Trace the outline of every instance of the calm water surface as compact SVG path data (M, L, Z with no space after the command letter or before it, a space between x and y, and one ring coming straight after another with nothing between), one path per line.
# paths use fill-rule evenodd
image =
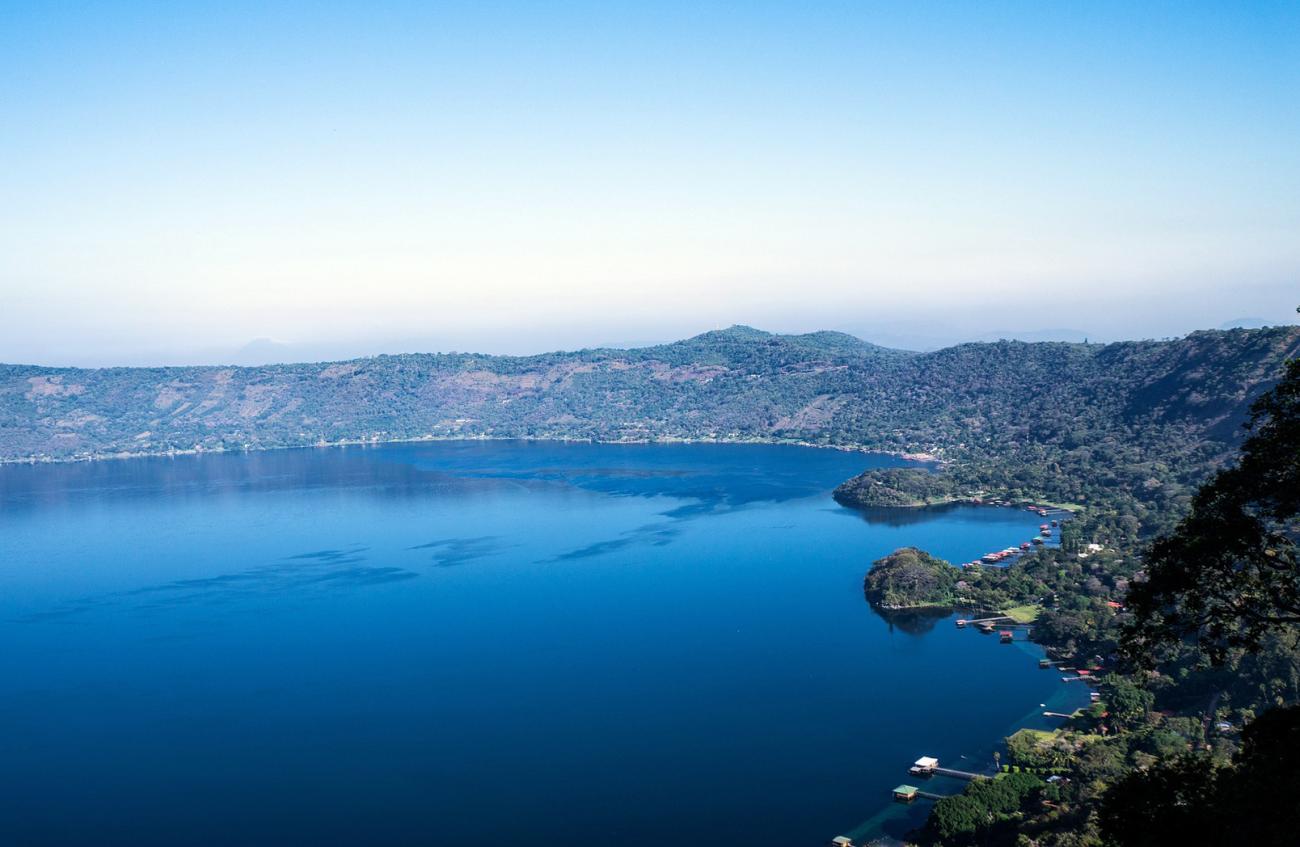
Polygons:
M748 846L816 844L853 828L903 832L910 813L897 806L867 824L917 755L981 757L991 741L1067 687L1035 667L1028 645L1003 646L946 621L891 627L862 600L861 581L871 560L909 543L958 562L1032 537L1041 518L1011 509L964 507L910 514L908 521L872 522L832 502L830 489L856 472L899 460L834 451L772 446L627 446L470 442L0 468L0 844L565 844L705 845L740 837Z

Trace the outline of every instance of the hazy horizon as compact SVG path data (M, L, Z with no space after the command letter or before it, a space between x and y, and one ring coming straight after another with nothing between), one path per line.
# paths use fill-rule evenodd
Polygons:
M2 365L93 368L114 367L250 366L338 361L386 355L451 353L526 356L596 349L633 349L669 344L709 332L747 325L732 324L727 326L708 327L674 337L621 339L564 346L507 345L504 349L491 349L470 344L454 345L441 344L435 339L412 339L373 343L359 342L292 343L266 338L255 339L237 347L143 353L136 359L38 362L34 361L0 361ZM976 336L948 338L943 335L912 335L905 332L870 336L841 329L813 329L784 332L764 327L749 328L776 335L798 335L822 331L840 332L883 347L919 352L928 352L959 344L1009 340L1031 342L1108 343L1124 341L1155 340L1183 337L1187 332L1161 336L1137 336L1130 338L1112 338L1064 328L1029 331L988 331ZM1218 326L1196 328L1207 330L1295 325L1295 321L1269 322L1254 318L1225 321ZM910 343L909 338L917 342L928 339L933 343Z
M787 334L832 328L886 346L923 349L998 336L1115 339L1175 336L1241 319L1274 324L1294 321L1300 274L1300 6L1285 4L1060 7L1013 4L871 8L848 4L705 9L693 4L452 5L155 7L130 2L73 7L11 7L0 29L0 92L8 119L0 143L0 301L5 309L0 361L55 365L177 364L251 355L327 359L415 349L512 353L665 342L738 323Z

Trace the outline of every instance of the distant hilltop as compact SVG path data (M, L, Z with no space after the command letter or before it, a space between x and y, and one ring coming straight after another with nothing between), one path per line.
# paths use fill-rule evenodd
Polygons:
M1196 332L1179 340L1086 344L1062 342L969 343L924 354L885 348L836 331L781 336L741 325L669 344L633 349L598 349L527 356L452 354L385 355L339 362L264 366L77 369L0 365L0 461L43 461L438 438L551 438L621 441L671 440L784 441L950 457L1039 443L1069 447L1084 436L1168 427L1229 444L1252 398L1275 378L1284 359L1300 354L1300 327Z

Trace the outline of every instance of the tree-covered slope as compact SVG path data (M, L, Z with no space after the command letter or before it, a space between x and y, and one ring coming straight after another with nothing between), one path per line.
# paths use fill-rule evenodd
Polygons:
M926 354L888 350L836 332L783 336L735 326L668 345L629 350L604 349L517 357L458 354L406 354L324 364L212 367L79 369L0 365L0 459L63 459L176 450L258 448L353 440L491 436L627 439L779 439L960 456L1044 447L1065 454L1107 443L1147 445L1155 432L1179 433L1189 444L1207 438L1229 439L1251 399L1275 376L1283 359L1300 351L1300 329L1286 328L1199 333L1174 341L1091 345L1006 342L964 345Z

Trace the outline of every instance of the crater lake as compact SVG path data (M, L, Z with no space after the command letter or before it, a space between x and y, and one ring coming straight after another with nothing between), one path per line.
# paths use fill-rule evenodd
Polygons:
M1036 648L954 628L949 615L889 623L863 600L862 580L873 559L911 544L958 563L1032 538L1041 517L1009 508L958 506L865 517L832 501L833 486L869 467L904 464L889 456L774 445L627 445L476 440L0 467L0 842L14 844L424 844L819 845L838 833L900 835L923 819L927 803L891 807L888 793L920 754L984 769L999 738L1070 695L1056 674L1038 670Z

